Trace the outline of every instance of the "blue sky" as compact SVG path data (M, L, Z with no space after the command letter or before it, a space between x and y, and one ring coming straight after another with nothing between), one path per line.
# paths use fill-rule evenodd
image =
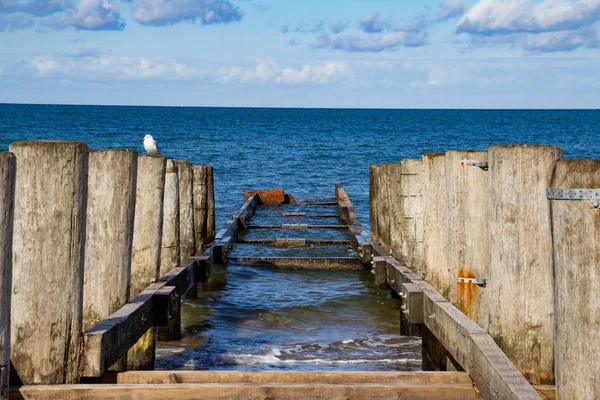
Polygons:
M153 105L417 108L600 108L600 0L481 0L477 1L345 0L121 0L0 0L0 102Z

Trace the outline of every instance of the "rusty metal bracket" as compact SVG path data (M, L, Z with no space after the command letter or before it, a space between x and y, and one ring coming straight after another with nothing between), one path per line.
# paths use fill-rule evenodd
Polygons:
M547 188L547 199L552 200L588 200L590 209L596 209L600 208L600 189L589 189L555 188Z
M484 278L485 279L471 278L467 278L459 277L457 281L459 282L457 283L468 283L475 284L481 287L485 287L489 283L488 279Z
M483 170L488 170L488 163L487 161L469 160L461 160L460 162L461 166L479 167Z

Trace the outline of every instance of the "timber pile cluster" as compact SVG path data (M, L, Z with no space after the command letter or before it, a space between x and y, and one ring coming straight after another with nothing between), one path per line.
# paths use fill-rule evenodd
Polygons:
M600 208L600 159L562 159L561 148L549 146L505 145L490 147L488 151L449 151L445 153L425 153L421 159L405 159L400 162L371 166L371 236L419 279L429 283L448 301L477 324L471 331L489 334L527 380L533 384L556 384L558 399L593 399L600 398ZM443 370L448 357L443 355L431 361ZM430 332L424 327L423 336L425 342ZM380 282L386 282L384 269ZM388 275L387 283L394 282Z
M177 339L179 327L180 296L193 294L208 272L210 255L200 255L215 236L214 195L212 167L201 165L192 166L189 161L173 161L160 156L143 156L132 150L107 150L91 151L84 142L33 141L12 143L8 152L0 154L0 399L8 398L9 375L12 384L59 384L79 382L82 377L102 376L110 367L117 371L153 368L155 338Z

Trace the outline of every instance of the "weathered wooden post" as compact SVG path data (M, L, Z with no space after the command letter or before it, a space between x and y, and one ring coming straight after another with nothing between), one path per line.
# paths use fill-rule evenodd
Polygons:
M381 165L372 164L369 169L370 169L369 203L370 209L370 235L374 240L379 240L379 228L380 208L380 204L381 200L379 190L379 180Z
M172 160L168 160L166 168L163 214L163 226L160 270L159 276L163 276L173 269L179 266L181 262L180 255L180 214L179 191L179 184L177 167Z
M14 155L3 151L0 155L0 399L7 400L9 392L10 360L10 339L11 299L12 277L12 248L13 226L15 181L16 175L16 159Z
M166 158L151 156L138 156L138 164L136 194L136 205L132 254L130 299L141 293L144 289L159 278L161 255L163 215L163 206L165 182ZM127 358L129 370L137 370L152 369L154 364L155 342L155 330L151 327L128 352Z
M180 231L180 250L181 260L185 261L195 253L194 242L194 216L193 193L193 172L191 163L186 160L178 160L174 162L178 172L179 187Z
M403 209L401 199L401 193L402 163L389 163L384 165L383 177L384 183L383 192L385 208L386 213L382 216L385 221L384 226L387 227L387 245L390 253L397 258L401 257L400 251L402 247L403 230Z
M16 156L18 165L16 177L13 248L13 271L11 309L11 360L22 384L56 384L77 382L81 353L82 303L88 168L88 146L82 142L38 141L12 143L9 148Z
M135 210L137 169L138 155L136 151L128 150L102 150L89 152L88 198L83 299L83 331L87 330L122 307L129 300L132 246ZM114 369L125 370L125 358Z
M450 291L450 276L446 258L448 234L447 217L446 174L445 158L443 153L426 153L423 155L424 179L423 199L424 217L424 279L447 299Z
M486 151L448 151L445 156L447 203L447 267L449 271L448 284L450 291L447 298L468 317L486 330L488 326L488 296L485 281L489 274L489 218L488 214L489 198L488 194L489 190L488 155ZM458 282L458 278L474 279L478 282L468 281Z
M423 275L424 254L423 243L424 226L423 203L423 163L421 159L403 159L401 163L400 194L400 199L396 200L400 202L400 206L402 210L401 229L401 239L399 245L394 239L394 256L421 276Z
M163 228L160 273L161 278L173 269L181 265L180 252L180 208L178 170L175 164L172 160L168 160L166 169L164 203ZM175 305L175 313L168 326L164 327L160 327L156 329L156 338L163 341L178 340L181 338L181 298L177 297Z
M551 205L555 284L554 344L557 398L561 400L584 399L597 399L600 395L600 314L600 302L597 297L600 292L600 159L566 159L557 161L550 187L576 190L553 190L548 193Z
M207 234L207 206L208 202L207 181L207 166L203 165L195 165L193 168L193 190L194 218L195 250L195 254L201 254L206 244Z
M215 235L215 208L214 185L214 170L212 166L207 166L207 231L206 244L213 242Z
M491 147L488 152L490 180L489 227L490 270L488 283L490 316L489 332L508 357L531 383L551 383L554 379L553 366L554 362L552 337L554 284L552 260L552 244L549 213L549 203L546 199L550 168L555 161L561 158L561 148L548 146L509 145Z

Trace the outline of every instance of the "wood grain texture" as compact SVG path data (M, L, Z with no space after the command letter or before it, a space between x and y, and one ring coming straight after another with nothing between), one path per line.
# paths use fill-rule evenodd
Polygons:
M182 261L193 255L194 255L194 218L193 195L193 172L191 163L186 160L176 160L174 163L178 170L179 192L180 226L180 254Z
M445 154L447 221L447 266L449 270L449 277L448 284L450 289L448 299L466 315L487 330L489 317L487 288L481 287L472 283L457 283L458 277L474 278L488 278L489 268L489 225L488 220L489 188L489 172L477 167L461 166L461 160L467 160L488 161L488 154L484 151L449 151Z
M472 381L465 372L437 373L420 371L408 372L374 372L364 371L338 372L312 371L308 372L298 371L132 371L117 374L117 384L139 384L206 383L224 384L233 383L250 383L254 384L271 383L318 383L329 384L380 383L461 384L470 385Z
M179 182L177 168L172 160L167 160L165 179L165 189L163 207L162 241L160 269L159 273L160 277L164 275L174 268L179 267L181 263L180 252L180 213L179 190Z
M129 299L132 248L135 208L137 166L138 156L137 152L129 150L90 151L89 162L87 219L83 299L83 330L85 331L123 306Z
M400 232L401 239L394 238L392 246L392 255L421 276L423 276L424 254L423 242L424 230L423 193L424 182L423 175L423 161L420 159L403 159L401 165L401 176L399 184L400 191L399 193L400 197L393 196L392 201L399 202L401 209Z
M266 384L173 384L141 385L132 384L124 385L96 385L28 386L11 392L11 398L32 400L37 399L51 400L56 399L66 400L75 399L81 400L96 399L153 399L160 400L169 398L178 399L260 399L291 399L337 400L360 399L428 400L435 399L458 400L477 399L471 384L434 384L425 386L420 384Z
M424 179L423 199L424 207L424 241L423 245L424 253L424 270L423 277L428 282L440 293L447 298L450 292L451 279L447 262L447 243L448 237L447 214L446 175L445 157L443 153L426 153L423 155Z
M386 190L383 194L385 197L384 201L386 205L386 214L383 216L386 220L389 232L384 246L388 249L390 253L398 258L402 258L400 251L402 247L404 220L404 211L401 200L401 190L402 167L401 163L389 163L385 165L384 175Z
M488 286L490 315L489 332L508 357L531 383L552 383L554 379L553 335L554 285L552 259L552 244L549 213L549 203L545 197L552 165L563 154L559 148L547 146L513 145L509 146L493 146L489 148L490 197L489 212L490 282Z
M13 253L13 273L11 307L11 360L22 382L26 384L48 384L73 383L78 380L81 342L83 277L88 168L88 146L81 142L40 141L36 142L17 142L10 145L10 149L17 158L17 171L15 195Z
M211 243L214 239L216 231L215 210L214 180L214 170L212 166L207 166L207 207L207 233L206 242Z
M14 211L14 202L16 171L16 158L13 154L3 151L0 155L0 399L4 400L8 399L8 392L10 369L10 354L11 300L12 278L12 246Z
M163 209L164 201L166 162L166 157L139 156L136 195L136 207L132 256L130 297L137 296L148 286L158 280L160 269L162 242ZM155 343L154 328L150 328L130 350L127 355L128 370L153 368Z
M551 208L555 282L554 346L557 395L559 399L600 399L600 318L600 209L590 209L588 200L550 200ZM557 161L550 187L600 189L600 159L566 159Z
M201 255L207 243L207 223L208 219L207 208L208 201L207 182L207 166L203 165L193 165L193 194L194 216L195 254Z

